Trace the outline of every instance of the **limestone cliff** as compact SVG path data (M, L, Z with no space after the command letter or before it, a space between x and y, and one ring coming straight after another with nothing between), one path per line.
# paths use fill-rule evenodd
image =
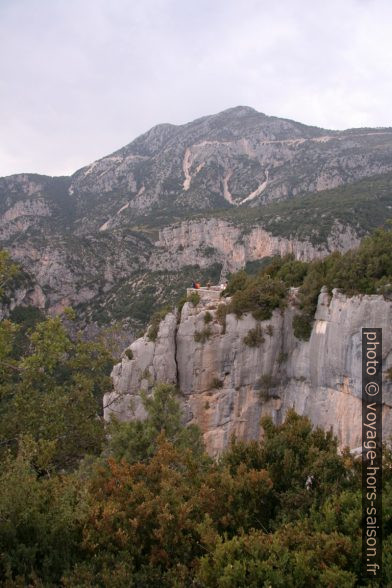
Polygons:
M308 240L302 240L273 235L262 227L255 225L245 229L225 220L217 218L187 221L166 227L159 231L159 238L155 245L157 249L152 256L151 267L155 269L164 268L171 269L196 263L201 267L208 267L211 263L211 259L222 264L225 270L229 272L234 272L244 267L247 262L258 260L276 255L293 254L297 260L307 261L324 256L333 251L339 251L344 252L359 245L360 240L352 228L335 223L325 244L317 246L313 244Z
M293 335L292 320L295 311L293 301L296 291L292 289L290 302L284 311L275 310L270 320L260 323L262 337L259 346L250 347L243 341L247 334L259 324L250 314L238 320L233 314L227 315L225 327L217 320L216 310L221 301L218 292L203 289L200 303L195 307L190 303L185 303L180 316L170 312L161 323L156 341L152 343L145 335L130 345L132 360L125 356L113 371L114 392L105 396L105 417L115 414L121 419L143 418L144 414L139 394L140 389L150 390L156 380L177 384L182 400L185 422L196 422L201 428L208 451L213 455L218 454L228 443L233 434L242 439L258 439L261 435L260 416L271 415L275 422L280 423L291 406L300 414L309 416L314 424L334 431L342 445L357 448L361 442L361 328L367 326L382 327L384 372L392 365L392 303L379 296L357 296L349 298L334 289L331 299L324 288L320 294L311 337L308 342L300 341ZM392 434L392 383L385 378L383 416L384 436ZM195 332L206 335L199 342L195 341ZM205 318L207 311L212 315L212 321L207 324Z

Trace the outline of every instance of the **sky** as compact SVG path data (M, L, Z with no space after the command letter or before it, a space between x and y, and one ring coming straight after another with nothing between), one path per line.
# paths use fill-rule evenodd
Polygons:
M154 125L166 122L180 124L239 105L250 106L261 112L327 128L340 129L367 126L392 126L392 2L386 0L234 0L0 0L0 176L23 172L59 175L69 174L125 145Z

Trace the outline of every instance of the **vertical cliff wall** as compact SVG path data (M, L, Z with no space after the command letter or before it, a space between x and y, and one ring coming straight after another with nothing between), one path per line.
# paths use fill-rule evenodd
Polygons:
M179 387L186 422L196 422L202 430L207 449L213 455L218 454L228 443L233 434L242 439L256 439L261 436L260 417L270 414L275 422L281 422L289 408L293 408L300 414L309 416L314 424L334 431L341 444L355 448L361 444L361 327L381 327L383 331L383 349L384 373L392 364L392 303L379 296L357 296L348 298L335 290L331 298L324 288L319 297L311 338L308 342L298 340L293 333L292 324L295 308L291 301L284 311L276 310L270 320L259 323L249 314L238 320L234 314L227 315L225 327L218 320L216 311L220 301L215 293L204 291L200 303L195 307L190 303L185 303L180 316L170 312L161 323L156 341L152 342L145 336L131 344L132 360L125 356L113 371L114 392L105 396L105 419L114 414L121 419L143 418L144 413L139 394L140 389L150 390L156 381L172 382ZM384 397L383 420L385 437L392 434L392 383L384 377ZM244 342L250 330L261 328L258 345L251 347ZM207 311L212 315L212 322L206 323L205 318ZM295 290L291 290L291 298L295 295Z

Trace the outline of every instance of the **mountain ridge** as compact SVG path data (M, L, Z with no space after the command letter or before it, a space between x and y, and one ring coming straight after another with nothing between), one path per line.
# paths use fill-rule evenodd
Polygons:
M174 301L196 273L203 280L218 279L223 267L239 269L238 262L225 263L225 250L245 264L270 253L291 250L300 256L305 251L317 253L317 247L327 253L335 248L344 250L390 215L392 187L392 129L349 129L345 131L331 131L260 113L249 107L239 106L180 125L157 125L125 146L67 176L52 177L39 174L16 174L0 179L0 242L32 275L46 300L46 309L53 314L70 305L79 305L87 319L111 321L116 318L141 327L156 305ZM184 234L194 234L194 243L177 241L172 225L184 222ZM227 233L228 245L221 246L211 227ZM375 206L375 219L368 219L366 206ZM127 293L139 304L137 312L127 298ZM161 247L163 228L168 247ZM212 217L222 218L215 225L207 220ZM139 317L135 323L132 312ZM175 275L175 266L181 274Z

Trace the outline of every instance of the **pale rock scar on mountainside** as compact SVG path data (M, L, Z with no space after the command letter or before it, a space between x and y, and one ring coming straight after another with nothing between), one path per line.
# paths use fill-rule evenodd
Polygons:
M250 201L254 199L260 195L266 188L268 184L268 179L269 171L267 170L265 176L266 174L266 178L264 182L254 191L245 198L239 202L240 205Z

